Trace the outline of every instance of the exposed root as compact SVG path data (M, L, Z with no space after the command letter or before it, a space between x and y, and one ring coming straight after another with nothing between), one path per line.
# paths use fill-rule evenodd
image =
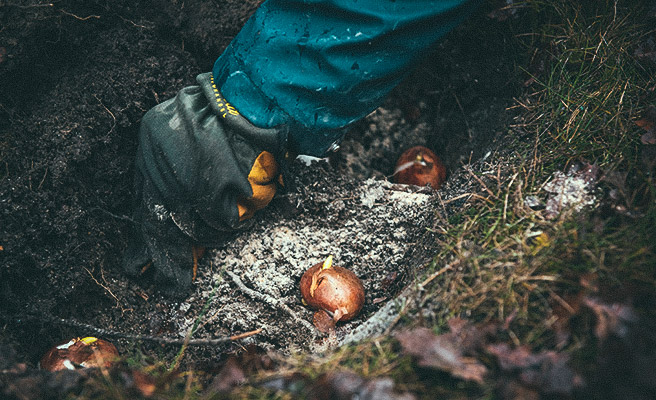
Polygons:
M261 333L264 328L260 328L250 331L244 333L210 339L191 339L185 338L181 339L147 335L138 335L110 330L83 323L70 319L55 318L32 316L20 316L20 321L27 321L31 320L51 324L66 326L84 330L85 332L108 338L114 338L125 339L133 341L147 341L170 345L201 346L214 346L225 343L246 338Z
M244 284L239 276L230 271L225 271L226 273L243 293L252 298L263 302L275 309L280 309L290 315L294 321L305 327L309 330L313 332L315 328L307 321L298 316L293 310L279 300L271 296L249 288Z
M116 307L120 308L122 313L124 313L127 311L132 311L132 309L131 308L127 309L122 306L119 299L111 290L108 286L103 284L97 280L89 269L85 268L84 268L89 274L94 282L99 286L103 288L116 302ZM101 275L106 284L106 282L102 268L101 269Z
M62 9L61 8L60 12L64 14L72 17L79 20L84 21L88 20L92 18L96 19L100 19L100 16L98 15L90 15L85 17L81 17L72 13L66 11ZM48 4L51 5L53 4Z

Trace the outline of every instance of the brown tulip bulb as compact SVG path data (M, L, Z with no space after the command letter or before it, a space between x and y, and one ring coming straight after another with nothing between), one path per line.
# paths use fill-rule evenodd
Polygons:
M446 168L441 161L439 157L428 148L421 146L415 146L405 151L398 159L393 176L396 183L424 186L428 184L435 190L439 189L446 179Z
M42 358L39 363L40 368L50 371L72 370L84 368L105 367L109 367L118 357L118 352L115 346L111 343L107 341L93 337L87 337L83 338L76 338L58 345L49 350Z
M303 299L311 307L325 311L332 317L335 322L350 320L356 316L362 308L364 303L364 288L359 278L351 271L341 267L332 265L332 254L322 263L318 263L308 269L301 278L300 287Z

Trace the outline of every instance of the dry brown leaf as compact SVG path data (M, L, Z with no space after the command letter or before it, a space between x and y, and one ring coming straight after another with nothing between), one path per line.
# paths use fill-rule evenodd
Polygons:
M453 317L447 322L450 331L449 335L452 337L454 342L461 348L463 353L469 354L483 347L487 343L489 338L493 336L499 328L498 324L493 323L479 324L474 325L469 321L465 319L457 317Z
M339 371L323 374L315 379L311 379L306 375L298 372L288 375L271 377L259 383L259 387L278 392L288 392L294 398L298 398L318 400L346 399L393 400L413 400L417 397L410 393L398 391L393 380L388 377L382 377L367 379L355 373L348 371Z
M452 333L445 334L437 336L430 329L424 328L416 328L398 333L396 337L401 344L404 353L414 356L417 359L419 366L435 368L447 372L456 377L466 380L483 383L484 377L488 369L474 358L464 356L463 352L463 348L457 336Z
M652 34L644 39L635 50L634 54L639 60L648 61L646 62L656 63L656 36Z
M221 370L214 378L210 386L210 393L226 393L232 390L237 385L245 381L246 376L237 359L231 356L227 361Z
M506 342L487 346L487 352L496 357L500 368L514 379L505 381L505 385L514 384L536 389L543 395L552 395L571 396L576 388L582 385L582 380L569 366L569 354L550 351L543 351L539 353L533 353L526 345L512 349Z
M653 288L645 288L633 287L625 288L626 292L614 290L606 291L598 297L587 297L583 304L591 309L596 318L595 334L599 339L595 366L589 379L589 395L585 398L609 398L608 393L614 393L616 398L639 399L653 399L656 392L656 371L653 367L656 363L656 321L650 312L637 312L630 303L637 300L639 304L653 304Z
M138 370L131 370L133 388L137 390L143 397L148 398L152 396L157 390L157 386L154 378L151 376Z
M656 144L656 107L652 106L647 109L647 110L643 118L636 121L635 120L635 124L646 131L641 137L641 142L646 145L652 145Z
M384 377L372 379L366 379L354 373L345 371L331 373L325 374L319 377L303 396L303 398L309 398L318 400L341 399L365 399L408 400L412 400L416 398L413 394L406 392L396 392L394 381L388 377Z
M528 347L523 346L513 349L506 343L496 343L486 346L489 353L494 355L497 357L498 363L502 370L508 371L516 369L524 369L538 364L541 358L536 354L532 353Z
M630 305L619 303L605 303L598 298L586 297L582 302L592 310L597 318L597 324L595 328L595 335L602 340L606 339L609 335L614 334L620 337L625 336L628 331L627 324L637 321L638 318L633 309Z
M224 393L230 392L233 388L246 380L246 377L264 370L270 370L274 368L273 362L270 356L262 349L254 345L249 345L246 350L236 355L230 356L214 379L207 390L207 394Z

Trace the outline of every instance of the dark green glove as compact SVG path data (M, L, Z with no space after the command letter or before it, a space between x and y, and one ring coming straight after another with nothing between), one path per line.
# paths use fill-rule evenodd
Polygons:
M139 135L139 147L136 162L134 232L124 257L123 266L128 275L139 276L145 269L154 270L154 277L167 293L184 296L190 287L196 259L195 246L210 246L222 244L236 231L250 225L248 220L254 212L266 206L274 196L279 182L279 163L286 151L287 129L264 129L255 127L228 104L215 87L211 73L197 76L198 86L185 87L175 97L151 109L143 118Z

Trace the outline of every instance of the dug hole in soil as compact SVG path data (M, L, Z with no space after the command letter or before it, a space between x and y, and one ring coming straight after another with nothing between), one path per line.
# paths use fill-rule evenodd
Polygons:
M0 6L0 216L0 292L0 341L15 348L22 360L33 367L48 348L64 339L91 334L78 327L52 323L60 318L128 334L183 339L205 306L209 305L193 338L214 338L263 328L263 332L239 343L188 349L182 364L198 366L248 342L279 351L317 351L342 343L382 333L398 316L397 297L420 273L438 251L434 235L442 217L448 217L442 203L467 191L469 180L462 166L483 158L507 122L506 111L520 85L507 79L513 75L513 49L507 44L511 34L502 23L486 19L484 9L444 39L434 53L391 94L383 106L351 128L340 150L325 160L292 164L296 190L278 195L269 207L256 215L253 229L239 233L222 248L212 249L202 258L192 292L183 300L168 299L146 280L132 281L122 274L120 261L127 242L131 213L133 165L139 121L147 110L194 82L196 74L210 70L214 61L257 6L257 1L165 1L142 2L66 1L18 1ZM312 311L302 304L298 284L305 269L333 254L334 263L354 271L362 280L367 294L363 311L354 320L339 324L333 337L321 333L312 326ZM427 189L390 183L396 159L407 147L426 144L442 158L450 172L448 183L437 193ZM124 355L138 351L172 360L180 346L121 339L113 341Z

